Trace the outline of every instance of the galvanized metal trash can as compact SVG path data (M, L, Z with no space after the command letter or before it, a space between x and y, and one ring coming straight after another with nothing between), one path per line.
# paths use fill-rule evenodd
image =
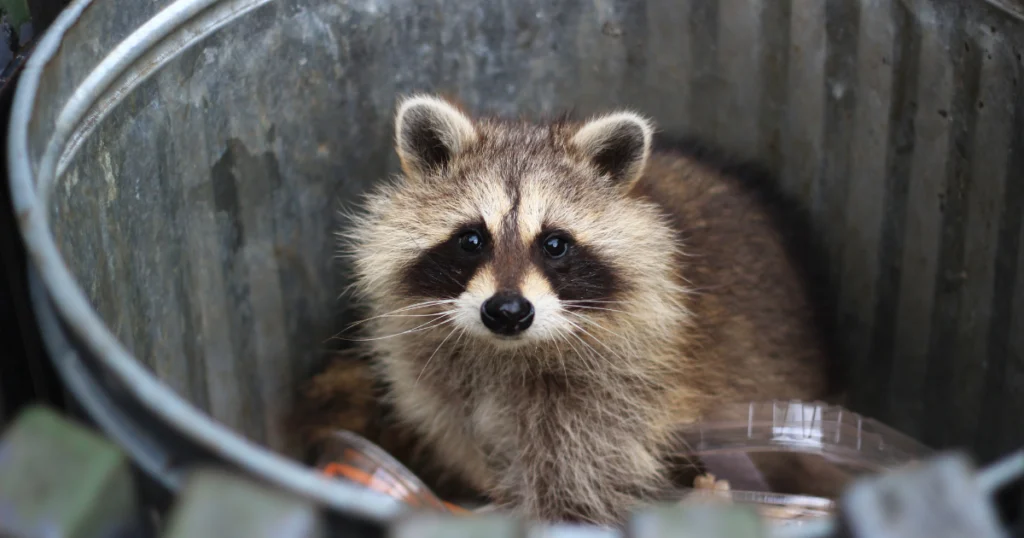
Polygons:
M965 445L986 460L1024 442L1024 279L1024 101L1021 97L1024 10L1016 0L717 0L414 2L410 0L155 0L143 2L77 0L64 12L39 45L22 77L10 130L9 164L14 208L34 266L34 306L56 366L77 401L163 489L175 490L192 462L219 460L370 522L387 519L399 509L392 501L319 477L286 456L294 453L280 422L301 382L330 351L323 342L340 327L346 306L335 300L347 277L333 267L335 211L396 169L390 124L396 95L428 89L454 94L478 112L546 114L570 107L583 114L624 105L655 117L662 132L697 134L766 164L808 208L828 248L835 315L847 356L853 407L939 446Z

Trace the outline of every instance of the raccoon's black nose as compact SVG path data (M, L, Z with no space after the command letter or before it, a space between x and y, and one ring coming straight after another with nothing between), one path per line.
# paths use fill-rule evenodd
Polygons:
M481 317L484 325L494 333L509 336L517 334L527 329L532 323L534 316L534 307L525 297L517 293L499 292L484 302L481 308Z

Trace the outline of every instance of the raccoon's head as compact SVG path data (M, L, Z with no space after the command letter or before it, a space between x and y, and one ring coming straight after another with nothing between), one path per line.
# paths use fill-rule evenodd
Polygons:
M543 125L492 119L472 119L445 100L418 95L401 102L396 115L396 144L404 175L370 194L365 212L351 229L358 288L369 300L378 316L403 319L408 334L451 336L493 343L498 349L548 343L572 344L584 333L603 339L602 329L624 334L629 327L678 323L675 270L677 247L675 235L655 206L630 192L633 184L643 173L652 142L652 124L634 112L613 112L581 124L564 121Z

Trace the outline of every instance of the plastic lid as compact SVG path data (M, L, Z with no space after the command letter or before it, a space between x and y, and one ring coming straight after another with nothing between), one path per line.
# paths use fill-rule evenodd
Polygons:
M862 417L841 407L812 402L788 401L770 401L720 407L693 423L680 425L676 431L688 449L685 455L700 462L718 477L719 481L705 479L699 488L681 488L675 493L685 501L724 501L752 505L767 521L791 524L830 515L834 509L834 499L818 496L772 492L749 456L767 452L811 455L843 470L842 477L880 472L910 463L930 454L931 450L916 441L874 420ZM352 432L338 431L328 439L317 465L325 473L355 482L398 499L413 507L462 514L470 511L441 500L415 475L377 445Z
M829 460L841 462L868 470L881 471L900 466L928 455L932 451L913 439L872 419L865 418L842 407L813 402L787 401L769 401L726 406L704 416L698 422L679 426L678 431L694 455L734 451L746 452L777 451L819 454Z
M719 500L750 505L767 521L778 524L797 524L831 515L835 508L835 499L812 495L788 494L771 491L752 459L758 453L788 453L808 456L803 461L814 460L819 470L830 466L842 472L820 475L821 480L845 480L860 475L881 472L912 463L930 454L930 448L874 420L865 418L844 408L815 402L785 401L768 401L722 407L693 423L680 426L677 431L688 448L687 455L698 461L713 474L700 477L693 488L682 488L678 493L685 502ZM845 488L845 483L839 483L833 489Z

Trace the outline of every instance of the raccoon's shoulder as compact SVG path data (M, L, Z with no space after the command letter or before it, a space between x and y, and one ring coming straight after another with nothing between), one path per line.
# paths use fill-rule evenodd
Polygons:
M778 238L792 262L807 273L806 277L812 280L819 278L827 261L807 210L802 204L785 192L777 178L756 161L736 157L707 142L693 137L671 137L660 135L655 137L653 150L644 174L635 185L634 194L650 200L662 208L685 237L696 230L761 234L766 233Z
M720 285L734 273L746 271L763 272L762 278L793 270L814 314L814 319L830 351L834 349L833 299L829 291L828 260L807 208L785 192L777 178L756 161L738 158L705 141L696 138L655 136L653 150L644 174L636 183L633 192L659 206L674 224L688 255L686 264L700 266L711 275L704 278L710 286Z

